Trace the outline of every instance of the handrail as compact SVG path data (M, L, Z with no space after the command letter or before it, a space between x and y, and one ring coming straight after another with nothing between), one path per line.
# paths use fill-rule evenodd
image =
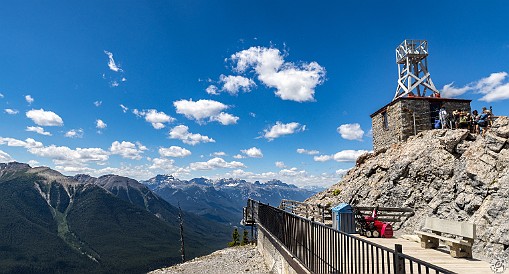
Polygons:
M328 226L272 206L248 199L246 211L252 223L262 227L275 238L303 265L312 273L393 273L397 274L406 273L454 273L445 269L402 253L401 246L397 244L394 250L359 237L339 231Z

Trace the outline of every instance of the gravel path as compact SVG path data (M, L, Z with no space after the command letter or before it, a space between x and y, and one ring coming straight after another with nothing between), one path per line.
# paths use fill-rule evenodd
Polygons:
M270 274L272 273L265 264L263 258L254 245L248 245L246 246L240 246L223 249L202 257L199 257L187 262L162 269L155 270L149 273L152 274L172 274L177 273L179 274L188 273L226 274L254 273L259 274Z

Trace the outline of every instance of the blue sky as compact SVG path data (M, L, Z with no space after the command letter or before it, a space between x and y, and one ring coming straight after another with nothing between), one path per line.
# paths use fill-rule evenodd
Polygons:
M460 6L453 1L408 2L399 1L187 1L5 1L0 13L0 162L15 160L54 168L65 174L87 173L96 176L113 173L144 180L164 172L185 179L201 176L211 178L234 177L251 181L277 179L302 186L318 185L327 186L339 181L343 172L353 166L356 156L372 149L370 114L392 100L396 88L397 72L394 49L405 39L427 39L429 44L429 69L434 83L444 96L472 99L473 110L492 105L496 115L508 115L509 81L507 76L509 51L508 21L509 5L503 1L463 1Z

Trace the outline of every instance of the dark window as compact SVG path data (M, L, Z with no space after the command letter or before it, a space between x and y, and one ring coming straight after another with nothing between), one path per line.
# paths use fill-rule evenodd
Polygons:
M388 124L388 120L387 113L385 110L383 113L382 111L383 125L384 129L388 129L389 128Z

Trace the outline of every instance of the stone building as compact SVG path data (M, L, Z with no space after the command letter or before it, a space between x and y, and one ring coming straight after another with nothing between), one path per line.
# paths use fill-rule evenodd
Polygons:
M399 97L370 115L372 119L373 141L373 145L375 151L406 140L410 137L422 131L433 129L433 125L436 119L439 119L439 111L443 106L450 115L455 110L467 111L469 114L471 110L470 104L471 100L442 98L438 97L409 97Z

